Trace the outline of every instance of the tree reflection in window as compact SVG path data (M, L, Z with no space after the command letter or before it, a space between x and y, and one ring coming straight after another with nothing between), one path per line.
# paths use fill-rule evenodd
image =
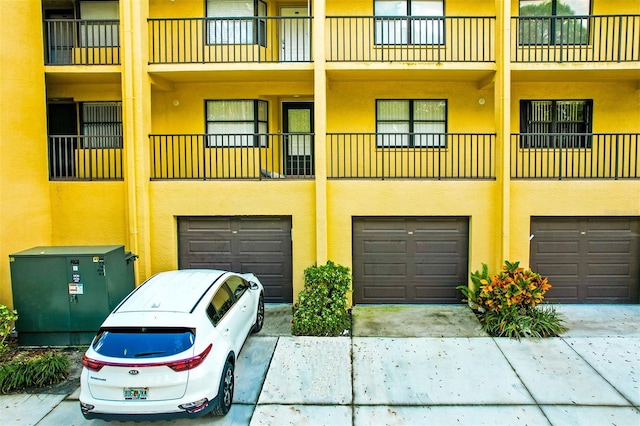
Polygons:
M589 39L589 26L590 0L520 0L518 37L520 45L574 45L587 44Z

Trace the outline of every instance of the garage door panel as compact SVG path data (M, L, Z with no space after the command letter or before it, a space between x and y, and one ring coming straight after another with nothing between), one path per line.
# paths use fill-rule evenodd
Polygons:
M407 274L407 267L406 263L369 263L364 265L363 272L363 277L381 277L406 278Z
M407 251L407 246L405 241L391 240L393 241L375 240L365 240L362 245L362 249L363 253L368 254L382 254L401 255L405 255Z
M631 249L631 240L625 241L590 241L587 243L588 253L593 255L606 254L617 254L626 255L630 253Z
M450 283L446 283L446 285L440 286L435 285L425 286L415 286L416 294L416 300L426 302L434 303L435 300L437 304L438 303L449 303L448 301L453 297L457 297L456 290L451 288Z
M229 254L231 253L231 241L196 241L190 240L188 246L188 251L193 254L202 253Z
M227 218L180 218L182 219L179 223L179 231L189 231L193 232L200 231L210 232L215 231L231 231L231 220Z
M407 295L406 292L406 288L402 287L384 286L369 286L365 284L363 287L363 303L371 302L376 303L374 302L380 303L380 301L384 301L386 303L401 302L406 299Z
M607 278L618 277L631 278L631 273L630 268L628 263L589 263L587 266L587 277L596 277Z
M449 254L456 255L460 252L460 248L461 244L457 241L439 241L435 240L433 241L416 241L415 250L416 254L423 254L427 255L432 254L442 255Z
M271 254L279 254L285 251L285 242L281 241L267 240L262 241L258 240L243 240L239 242L239 253L242 254L249 253L253 255L260 254L268 255Z
M550 218L532 218L531 229L534 239L531 244L530 261L531 268L548 277L552 287L546 295L546 301L557 303L638 303L638 288L640 284L640 238L637 233L640 228L640 218L610 217L588 217L571 219L548 217ZM566 225L574 234L571 241L567 239L568 232L563 230ZM541 230L555 230L552 232L541 232ZM565 246L565 250L557 249Z
M578 271L579 267L577 263L542 263L538 262L535 270L539 273L544 276L567 277L574 279L578 276Z
M415 274L416 278L424 278L431 277L429 278L448 277L459 277L461 274L460 270L462 269L460 264L455 263L419 263L415 265Z
M545 241L538 238L535 245L536 249L536 253L553 254L567 254L567 255L579 253L579 244L574 241Z
M355 303L459 303L460 299L455 287L468 282L468 218L399 217L401 218L353 218L353 280L354 288L353 299Z

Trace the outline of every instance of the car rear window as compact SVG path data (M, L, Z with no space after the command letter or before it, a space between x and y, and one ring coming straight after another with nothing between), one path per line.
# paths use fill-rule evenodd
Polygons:
M126 328L105 328L100 330L93 343L93 349L98 353L104 356L120 358L126 358L143 359L169 356L186 351L193 346L195 339L195 331L188 328L142 327L128 327Z

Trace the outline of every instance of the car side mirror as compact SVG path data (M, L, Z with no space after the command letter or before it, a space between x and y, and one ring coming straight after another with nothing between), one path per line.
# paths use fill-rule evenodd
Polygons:
M249 285L251 290L255 290L259 289L259 287L257 283L253 282L249 282Z

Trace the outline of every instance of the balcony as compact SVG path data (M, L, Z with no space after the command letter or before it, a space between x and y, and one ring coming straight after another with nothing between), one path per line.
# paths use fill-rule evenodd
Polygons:
M556 133L546 134L511 134L511 177L515 179L625 179L640 179L640 137L640 133L616 134L591 134L577 133L565 134Z
M444 134L387 134L365 133L332 133L327 135L329 164L328 177L336 179L392 179L396 178L411 179L495 179L495 134L448 133Z
M98 181L123 180L123 169L122 136L113 135L111 136L49 136L48 140L49 172L49 179L53 181Z
M198 134L164 135L150 135L151 165L151 180L172 180L176 179L193 180L238 179L272 180L277 179L310 179L314 177L313 134L289 134L215 135Z
M327 16L328 50L326 54L328 62L405 62L428 63L465 62L472 63L488 63L495 62L495 17L384 17L362 16Z
M65 19L46 19L44 23L45 55L45 65L120 65L119 23L117 20L87 20Z
M513 36L511 55L512 61L519 63L547 63L551 62L576 63L605 62L613 63L634 62L640 61L640 15L593 15L589 16L539 17L512 17Z
M311 39L311 17L258 17L254 18L238 17L236 18L197 18L149 19L149 38L150 64L271 63L285 62L290 63L300 62L305 63L312 62Z

